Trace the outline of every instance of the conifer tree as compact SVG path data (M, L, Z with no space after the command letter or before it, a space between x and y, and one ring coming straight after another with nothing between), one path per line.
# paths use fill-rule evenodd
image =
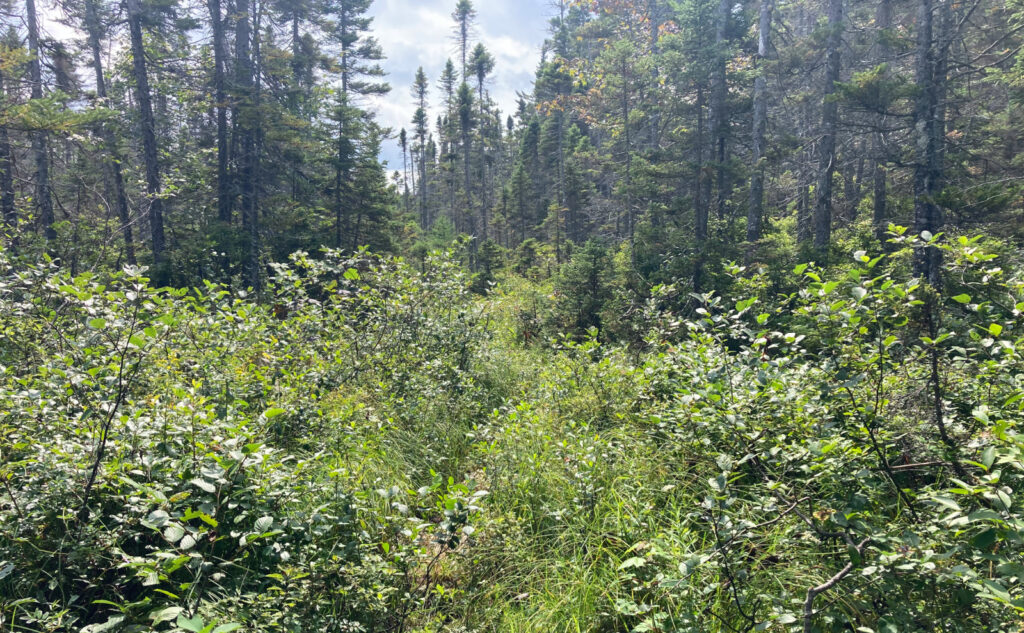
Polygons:
M429 86L426 74L421 66L417 71L413 88L415 111L412 121L416 140L414 150L419 161L414 160L414 169L418 162L419 175L417 193L418 192L420 224L423 229L427 228L430 222L427 211L427 204L429 196L429 183L427 173L427 135L429 130L428 113L429 104L428 99Z
M456 7L451 18L456 22L455 29L455 37L460 53L462 78L465 82L469 77L469 52L474 22L477 12L471 0L458 0Z
M355 248L359 230L354 231L346 211L352 201L348 199L354 191L353 174L359 142L358 135L368 130L362 123L363 113L355 106L363 97L385 94L391 89L382 79L384 72L379 62L384 59L384 53L376 39L370 35L372 20L367 14L374 0L330 0L323 10L331 19L330 38L339 48L339 64L340 86L334 115L337 133L334 192L335 230L335 247L345 247L344 233L348 232L351 238L347 245L351 248Z

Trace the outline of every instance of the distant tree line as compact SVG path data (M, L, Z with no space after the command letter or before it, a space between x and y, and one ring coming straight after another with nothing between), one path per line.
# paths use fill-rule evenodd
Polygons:
M627 246L636 275L649 283L690 278L695 289L708 289L723 261L767 262L803 258L825 263L837 252L884 241L891 222L935 235L948 228L988 225L998 234L1019 238L1022 183L1022 15L1020 6L992 0L870 0L862 3L845 0L560 0L552 3L554 14L532 94L522 96L517 111L504 122L483 88L493 67L484 48L465 40L473 6L464 0L455 12L462 70L449 62L439 81L442 114L431 131L424 120L430 85L421 70L414 89L413 137L409 151L423 226L447 217L457 230L508 249L541 245L561 264L575 247L593 238ZM926 249L917 260L918 273L936 280L939 250Z
M625 253L640 288L685 278L698 291L715 288L724 261L788 263L803 258L825 263L839 253L884 242L891 222L936 235L944 230L985 225L997 235L1020 237L1024 10L998 0L556 0L532 91L522 92L514 112L502 112L487 88L499 67L474 27L478 12L470 0L458 0L452 14L455 55L433 79L420 68L411 89L409 129L387 130L374 121L368 98L388 92L380 64L385 54L372 35L369 0L208 0L203 7L170 0L60 0L56 13L80 38L56 42L41 31L38 0L5 7L7 27L0 50L0 205L8 243L19 252L46 252L74 270L142 263L162 282L183 284L207 277L259 287L269 262L324 247L422 253L461 234L468 236L467 260L477 272L531 259L561 264L592 238ZM378 156L388 136L397 138L403 157L390 179ZM922 249L916 272L937 282L939 250Z

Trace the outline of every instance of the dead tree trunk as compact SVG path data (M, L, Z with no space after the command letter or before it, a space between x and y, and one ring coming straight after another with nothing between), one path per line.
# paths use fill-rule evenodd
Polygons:
M753 142L753 160L747 222L747 242L751 244L748 257L752 257L756 242L761 238L762 232L765 167L764 160L767 123L768 92L764 66L767 60L772 24L773 0L762 0L759 13L759 29L757 63L758 71L754 86L752 138Z
M843 0L829 0L829 10L828 19L829 31L826 48L826 68L823 95L821 139L819 150L819 176L814 213L814 249L822 257L827 256L831 240L833 210L832 206L833 178L836 168L836 141L838 122L838 104L834 97L836 85L840 78L840 51L843 29Z
M142 27L142 12L139 0L127 0L128 16L133 64L136 100L138 104L142 137L147 193L150 200L149 217L152 245L153 264L156 269L158 282L166 282L166 271L161 270L165 259L164 207L152 102L145 57Z
M136 257L133 230L121 164L122 161L113 132L106 124L100 124L99 132L108 155L106 163L118 215L122 229L127 264L136 265ZM93 69L95 77L97 98L103 102L108 98L102 62L101 41L105 31L100 23L97 0L85 0L85 18Z
M35 203L38 215L37 219L48 242L55 240L57 236L54 226L55 220L50 184L49 142L47 130L41 129L32 133L32 152L35 159L36 171ZM38 100L43 99L43 90L41 66L41 52L39 40L39 28L35 0L26 0L26 16L29 46L29 77L31 84L31 99Z

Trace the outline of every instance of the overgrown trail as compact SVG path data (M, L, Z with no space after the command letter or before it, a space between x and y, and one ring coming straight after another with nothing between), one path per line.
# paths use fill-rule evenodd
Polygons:
M630 318L637 336L627 343L607 341L611 330L555 334L579 315L563 281L551 286L509 278L484 299L469 292L471 280L455 260L440 252L416 267L390 259L298 256L278 269L271 302L260 304L214 284L190 291L155 291L134 274L71 277L54 266L15 270L4 261L0 279L2 472L0 498L0 592L4 630L37 632L300 630L431 631L902 631L1013 631L1019 621L1020 496L1022 371L1018 337L1024 294L1016 273L994 273L995 255L967 239L947 248L947 274L960 280L956 294L939 295L905 273L917 243L881 259L859 254L848 268L830 274L802 265L789 279L793 292L776 299L768 279L735 268L734 298L693 295L689 319L670 308L674 288L664 287Z

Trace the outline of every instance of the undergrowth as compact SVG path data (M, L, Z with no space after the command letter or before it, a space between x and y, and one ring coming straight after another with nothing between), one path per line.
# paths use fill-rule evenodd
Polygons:
M140 269L105 277L0 261L0 631L310 631L448 632L1021 631L1021 586L1024 373L1021 365L1022 285L1012 258L999 258L975 238L945 243L947 288L924 286L906 270L917 241L899 236L886 256L857 253L849 264L824 271L801 265L781 284L759 271L732 267L732 295L686 295L672 285L650 289L648 303L629 307L629 336L616 343L611 309L597 322L582 318L573 284L504 279L484 298L453 257L439 252L421 266L372 256L298 255L277 268L274 285L262 302L214 284L187 290L154 290Z

